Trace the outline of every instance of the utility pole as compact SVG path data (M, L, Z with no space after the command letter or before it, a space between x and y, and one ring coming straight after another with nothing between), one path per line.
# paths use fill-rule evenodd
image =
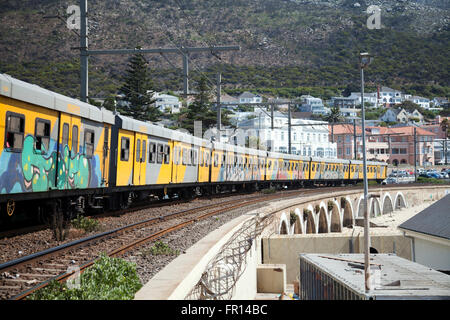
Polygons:
M416 131L416 127L414 127L414 166L415 182L417 182L417 146Z
M80 0L80 81L81 79L80 88L80 98L82 102L87 102L88 94L88 49L88 31L87 8L87 0Z
M291 154L292 154L291 149L292 149L291 140L291 104L289 101L288 108L288 153Z
M366 292L371 290L370 260L370 227L368 207L368 197L369 199L368 191L367 168L366 154L365 125L365 117L364 94L364 68L370 64L372 57L367 53L360 53L359 60L360 58L361 80L361 87L362 125L363 161L364 193L364 250L365 272L365 288Z
M183 73L184 79L183 83L184 91L184 95L187 99L189 92L189 54L195 52L208 52L215 53L225 51L240 51L240 46L225 46L203 47L191 47L169 48L139 49L98 50L88 50L88 29L87 6L87 0L80 0L80 48L81 77L80 100L86 102L88 97L88 57L92 55L129 54L141 53L144 54L155 54L172 53L181 54L183 57Z
M220 141L221 121L221 75L220 71L217 75L217 128L219 135L219 143Z
M274 128L274 105L271 105L271 129L273 132Z
M354 160L358 159L357 158L357 141L356 124L356 119L353 119L353 124L354 140Z

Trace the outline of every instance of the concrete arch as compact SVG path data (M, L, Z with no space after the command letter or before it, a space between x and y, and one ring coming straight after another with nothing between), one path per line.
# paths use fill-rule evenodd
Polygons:
M364 217L364 195L361 195L358 201L358 203L356 209L357 210L356 213L355 218L358 217Z
M296 214L296 219L295 223L291 226L291 230L290 234L303 234L304 227L304 223L302 217L301 212L299 208L296 208L294 211L295 216Z
M354 212L352 203L349 197L343 197L341 198L342 222L342 226L345 227L352 226L354 223Z
M330 232L341 232L342 230L342 215L339 204L336 200L332 199L334 200L329 200L329 202L331 201L333 205L332 206L331 210L328 210L329 218L328 216L329 222L329 228Z
M372 198L370 199L369 210L369 216L371 217L375 217L381 215L381 207L378 199L376 198Z
M289 220L288 220L285 212L283 212L280 218L280 221L278 230L278 234L289 234L290 229L289 226Z
M385 214L391 213L395 210L394 209L392 198L389 193L385 193L385 194L382 201L382 212L383 216Z
M405 198L402 192L397 192L394 203L394 210L395 210L407 207L407 203Z
M323 202L321 202L319 208L320 206L319 214L318 212L317 219L318 223L316 227L317 227L317 233L328 233L329 231L329 224L328 219L327 208Z
M305 226L305 230L307 234L313 234L317 233L316 228L316 223L314 213L314 209L311 204L306 209L310 211L305 215L307 216L304 215Z

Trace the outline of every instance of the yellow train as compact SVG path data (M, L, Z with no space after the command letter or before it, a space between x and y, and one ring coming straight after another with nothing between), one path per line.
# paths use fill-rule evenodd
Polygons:
M363 179L362 162L334 159L307 157L269 152L206 140L184 133L126 117L111 112L18 80L0 73L0 142L0 196L0 217L9 219L19 207L27 207L28 214L48 212L64 212L69 215L91 209L124 207L136 199L145 200L151 195L160 197L191 197L196 194L214 193L230 190L242 189L255 190L271 186L297 186L315 184L337 185L357 182ZM386 178L386 163L368 162L368 179L380 181ZM34 206L28 206L31 200Z

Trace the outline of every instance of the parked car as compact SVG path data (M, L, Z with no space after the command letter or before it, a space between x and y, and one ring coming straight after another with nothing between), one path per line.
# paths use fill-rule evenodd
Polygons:
M425 172L418 175L421 177L429 178L433 178L440 179L441 178L440 174L439 174L432 172Z
M449 174L446 172L441 172L440 175L442 179L448 179L449 178Z
M391 184L397 184L398 182L397 178L393 177L388 177L388 178L382 181L381 183L382 185Z

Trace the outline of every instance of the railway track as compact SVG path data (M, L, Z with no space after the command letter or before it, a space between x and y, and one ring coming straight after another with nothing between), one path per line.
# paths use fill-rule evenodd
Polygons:
M105 253L112 257L116 257L132 250L138 246L157 239L169 233L182 228L199 220L228 211L275 199L283 199L315 193L325 193L336 189L336 187L293 190L275 194L250 196L245 199L232 200L194 208L153 218L78 240L66 244L29 255L15 260L0 264L0 299L12 299L19 300L48 285L52 280L63 281L67 280L74 272L66 272L70 266L78 266L81 272L88 267L92 265L101 253ZM387 187L376 186L369 189L383 189ZM351 187L346 190L359 189L361 187ZM400 186L396 186L388 189L402 188Z
M0 299L10 299L19 300L48 285L52 280L63 281L67 280L74 272L67 272L68 268L76 266L82 271L93 264L101 253L106 253L110 256L116 257L135 248L140 245L154 240L202 219L228 211L275 199L293 197L313 192L324 192L325 190L310 189L312 190L294 190L276 194L252 196L245 199L232 200L190 209L153 218L99 234L78 240L53 248L32 254L0 265Z

